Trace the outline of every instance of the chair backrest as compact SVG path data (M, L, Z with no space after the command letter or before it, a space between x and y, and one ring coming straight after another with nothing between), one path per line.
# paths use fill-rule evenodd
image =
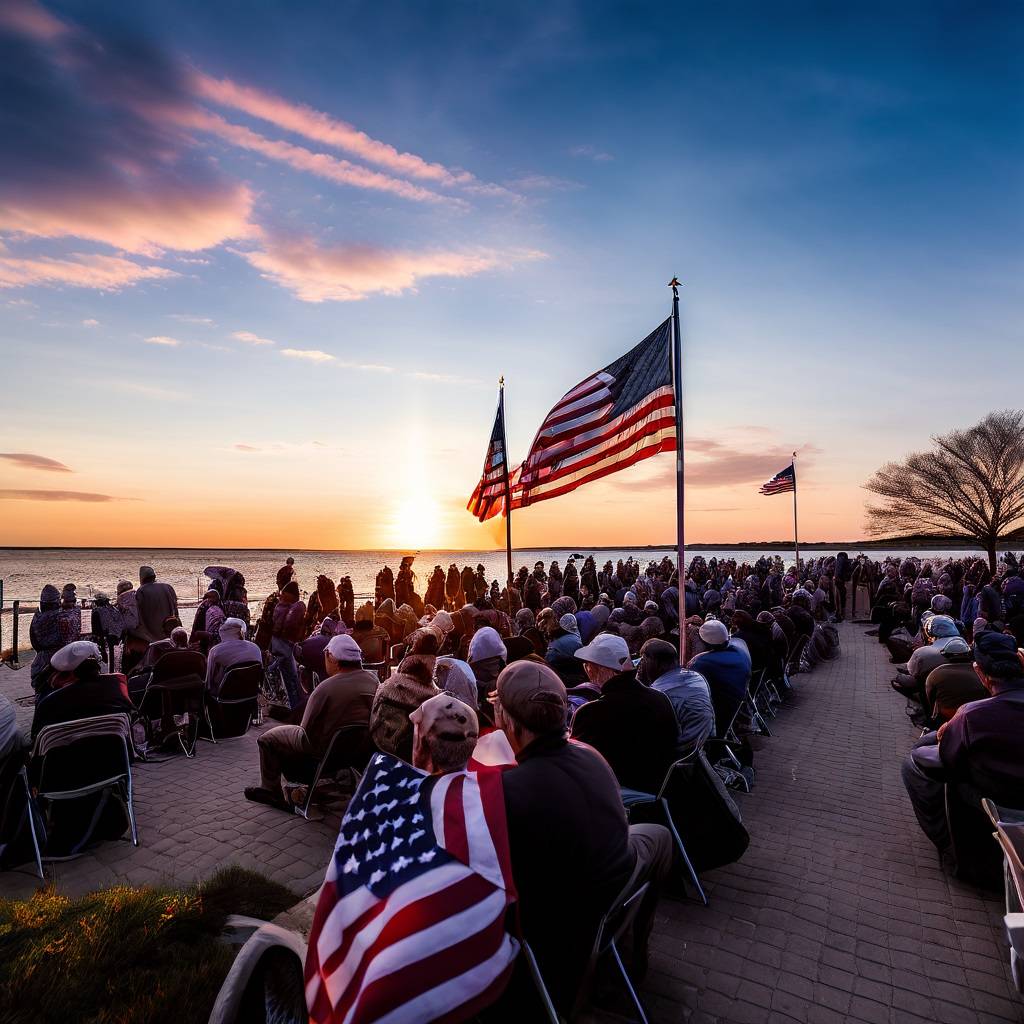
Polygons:
M609 950L612 942L617 940L631 925L640 908L650 884L646 881L633 892L623 892L603 917L598 928L592 955L592 965Z
M127 714L120 713L50 725L39 732L33 747L30 769L33 785L41 793L85 789L97 783L130 774L130 757L133 750L130 724Z
M364 664L380 664L386 662L390 643L390 638L386 635L370 636L364 639L360 645L363 653Z
M264 669L262 664L251 662L231 666L224 674L216 699L222 701L256 699L263 679Z
M119 737L125 741L126 747L131 745L131 727L128 715L124 713L116 713L54 724L44 727L37 736L31 753L32 759L44 757L53 750L68 746L85 739L107 736Z
M343 726L332 735L322 759L322 770L324 774L348 767L364 769L373 751L372 741L370 740L369 723Z
M182 649L168 652L160 657L154 666L150 684L161 684L167 681L192 676L205 677L206 665L205 657L198 651Z

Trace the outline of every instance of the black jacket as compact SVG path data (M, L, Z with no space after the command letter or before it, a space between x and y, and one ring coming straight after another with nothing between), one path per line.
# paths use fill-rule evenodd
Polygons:
M539 738L518 753L518 765L502 773L514 881L518 892L522 930L533 950L556 1005L564 1013L571 1008L588 961L599 921L629 880L634 862L628 843L628 827L618 785L607 764L594 751L558 736Z
M572 736L596 748L608 762L621 786L651 793L658 792L669 765L674 759L678 737L678 722L671 704L665 695L637 681L635 671L619 673L603 685L601 697L580 707L573 718Z
M31 728L31 735L33 740L40 730L49 725L115 713L133 714L134 708L128 697L120 677L116 675L96 674L75 681L49 693L36 706Z

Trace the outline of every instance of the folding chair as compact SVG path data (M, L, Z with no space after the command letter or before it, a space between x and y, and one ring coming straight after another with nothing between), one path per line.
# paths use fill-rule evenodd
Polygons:
M704 748L710 755L712 750L716 750L725 757L716 757L712 763L715 769L727 786L738 783L746 793L750 791L750 786L741 771L743 766L732 749L733 744L738 747L742 745L735 730L736 723L746 704L745 700L739 702L731 717L728 725L722 736L712 736L705 741ZM729 765L722 764L722 760L729 761ZM713 748L713 744L720 745Z
M36 738L31 755L29 771L34 794L44 807L49 803L73 800L95 793L122 795L125 802L133 845L139 846L133 803L131 760L132 745L130 720L127 714L119 713L51 725L41 730ZM69 857L43 857L47 860L69 859L79 854L93 835L106 799L100 803L84 835L75 845ZM75 778L76 784L69 789L67 779Z
M331 777L343 768L354 772L356 779L361 777L372 753L372 745L369 734L369 723L343 726L332 735L324 754L319 761L313 774L303 806L295 808L295 812L308 820L316 788L322 778Z
M952 853L955 864L954 877L959 879L966 878L978 885L994 891L1005 886L1004 848L991 842L991 815L986 804L996 807L991 801L982 799L980 809L975 801L977 795L968 787L963 787L946 782L944 789L946 821L952 844ZM1002 821L1024 821L1024 809L1000 807L998 813Z
M767 670L762 670L755 685L748 682L746 700L752 721L756 729L760 734L770 738L772 734L767 724L767 716L772 714L770 708L761 708L767 698L764 691L767 674Z
M999 807L989 800L984 798L982 804L995 829L995 836L1002 850L1004 858L1004 879L1006 910L1004 921L1010 948L1010 963L1013 980L1018 992L1024 995L1024 812Z
M262 664L253 662L231 666L224 674L217 695L206 694L207 711L205 719L209 727L211 740L239 737L245 735L253 719L258 713L258 697L262 683L264 671Z
M365 647L361 645L363 653L363 669L376 672L382 682L389 673L389 660L390 642L388 636L371 636L364 641Z
M520 951L526 962L530 976L542 1005L548 1024L562 1024L561 1019L558 1015L545 982L540 972L534 953L525 939L520 938Z
M650 883L646 882L631 893L623 892L602 919L599 925L586 977L592 979L601 960L611 954L639 1016L641 1024L648 1024L648 1016L626 969L618 948L617 942L633 923L649 887ZM575 1019L581 1010L588 994L589 985L585 983L570 1019Z
M10 859L19 850L18 843L24 833L27 824L37 871L40 879L44 879L40 848L45 846L46 838L45 823L32 794L25 765L20 762L20 756L10 755L0 767L0 843L0 870L5 863L10 867L17 866L24 861Z
M621 790L622 800L629 817L633 810L644 807L656 807L660 809L666 826L669 830L691 881L704 905L708 905L709 901L690 858L687 850L674 822L668 800L667 793L675 772L691 763L700 750L696 748L685 757L676 761L669 766L657 794L652 794L625 788Z
M789 677L801 671L800 665L802 656L804 649L810 638L809 636L805 635L799 637L791 649L785 666L784 679L786 685L792 688L792 684Z
M205 696L205 658L196 650L175 650L164 654L156 663L151 677L139 705L139 715L146 733L147 741L152 744L154 737L153 721L160 721L159 742L162 746L174 735L188 759L194 757L202 720L213 735L207 714ZM188 723L175 723L175 717L187 717Z

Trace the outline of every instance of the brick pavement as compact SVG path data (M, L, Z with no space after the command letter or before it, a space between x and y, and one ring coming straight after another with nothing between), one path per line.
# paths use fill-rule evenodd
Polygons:
M771 724L773 737L759 741L755 790L738 798L752 840L740 863L708 873L704 880L711 906L663 900L652 940L651 971L643 991L653 1021L722 1024L869 1022L875 1024L1024 1022L1024 1004L1011 987L1001 902L942 874L933 847L918 829L899 777L900 762L918 734L887 684L894 673L883 648L860 625L841 624L842 658L796 678L798 699Z
M652 940L651 972L642 992L654 1023L710 1024L888 1022L892 1024L1024 1022L1024 1005L1011 989L1001 922L1001 903L942 875L932 847L918 830L898 776L899 762L917 735L887 683L892 674L883 650L859 625L843 624L843 658L797 678L798 698L772 723L773 737L759 742L755 791L738 798L752 838L742 862L704 876L711 906L663 900ZM232 862L255 868L307 895L319 885L338 825L337 815L311 823L245 801L240 791L256 778L256 731L214 747L202 742L195 760L180 758L135 769L141 847L107 842L78 860L46 869L61 890L74 894L118 882L188 882ZM24 871L0 873L0 894L25 896L36 887L35 875ZM0 691L13 698L28 692L27 672L0 671ZM18 711L27 726L31 711Z

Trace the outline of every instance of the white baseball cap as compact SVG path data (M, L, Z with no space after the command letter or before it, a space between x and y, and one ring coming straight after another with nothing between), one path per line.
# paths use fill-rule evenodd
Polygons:
M362 650L350 634L337 634L331 638L326 647L326 651L335 660L339 662L362 662Z
M591 643L576 650L574 655L577 659L620 671L632 664L629 648L625 640L620 636L613 634L601 633L594 638Z
M103 657L98 645L90 641L80 641L70 643L58 650L51 658L50 663L53 668L61 672L66 672L75 670L84 662L91 659L102 663Z

